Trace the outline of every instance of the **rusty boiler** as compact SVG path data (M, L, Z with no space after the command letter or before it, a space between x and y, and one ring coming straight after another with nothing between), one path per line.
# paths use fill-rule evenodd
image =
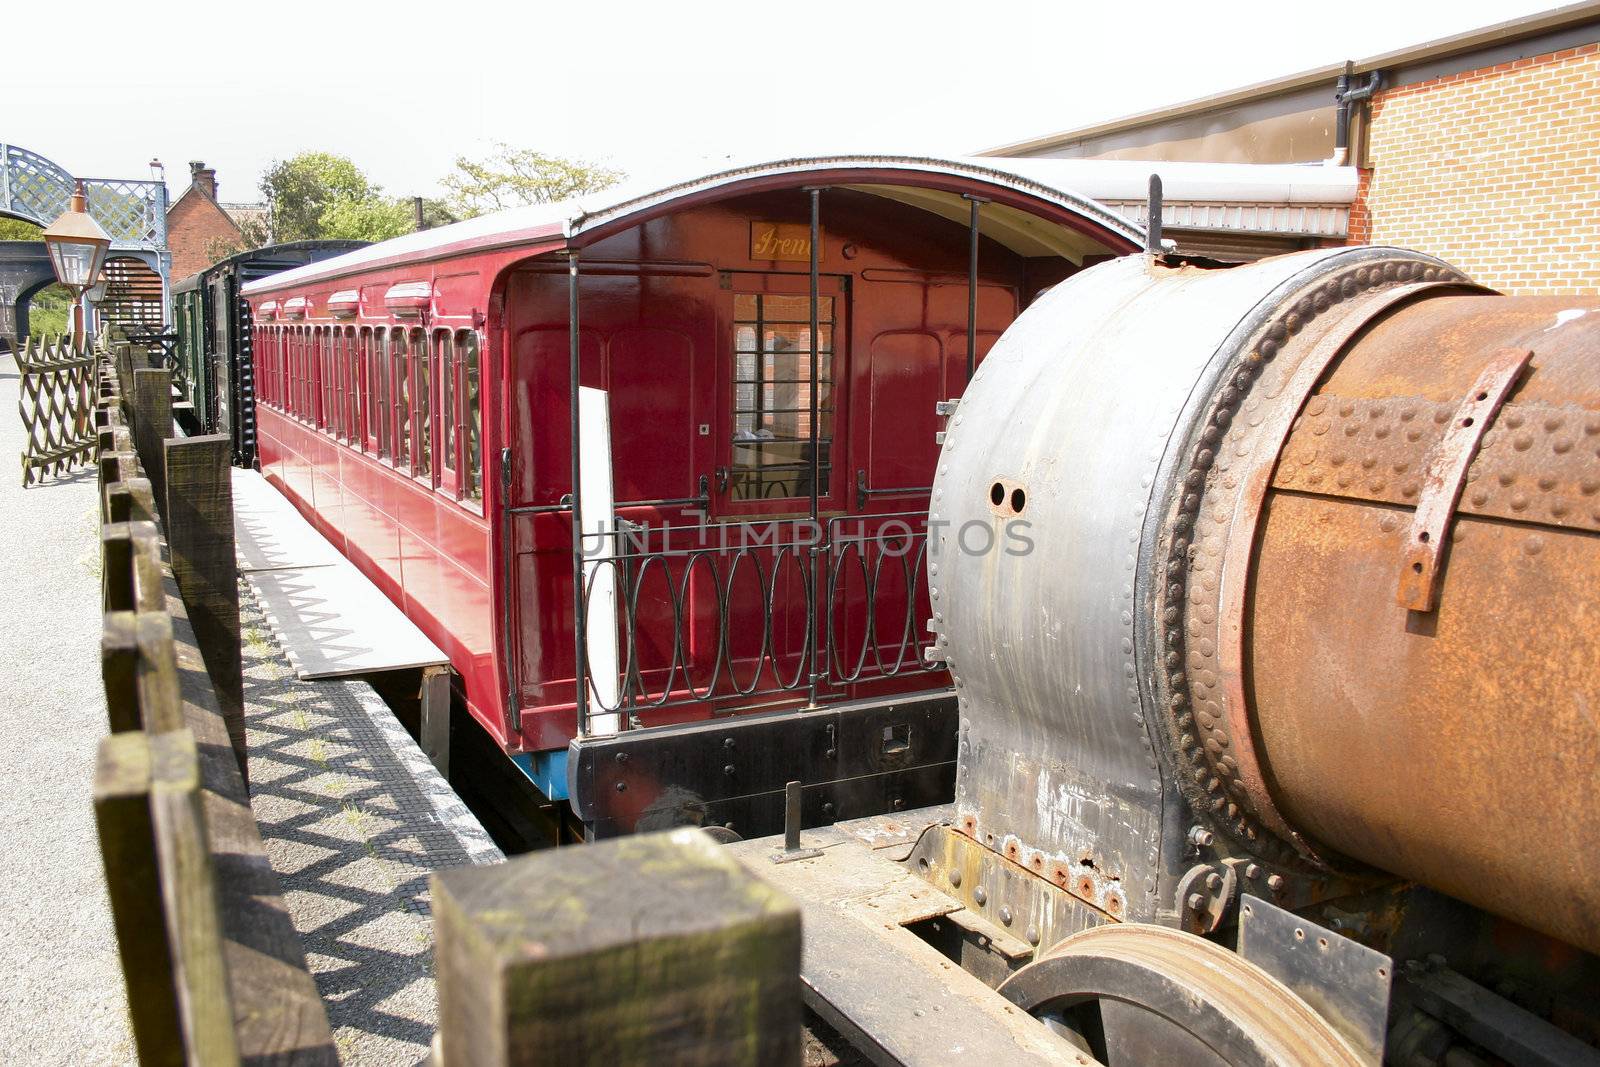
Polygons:
M1067 280L1029 308L996 344L948 419L931 502L929 568L936 651L950 667L961 711L955 815L934 871L966 865L965 889L998 863L1034 887L1011 900L1041 947L1031 972L1098 928L1147 923L1227 944L1254 900L1390 954L1485 985L1585 1049L1596 1037L1594 956L1600 943L1600 297L1505 297L1439 260L1396 248L1319 249L1225 269L1150 253L1105 263ZM1426 1064L1437 1032L1392 1009L1365 1057ZM1489 1036L1446 1037L1481 1057Z

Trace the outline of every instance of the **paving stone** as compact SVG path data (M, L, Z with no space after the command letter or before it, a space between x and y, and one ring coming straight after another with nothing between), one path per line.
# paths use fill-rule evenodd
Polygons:
M327 1005L341 1059L347 1064L418 1063L426 1057L437 1017L432 967L432 920L425 888L432 870L502 860L502 854L372 688L354 677L304 682L296 678L248 584L241 583L241 615L247 638L243 647L253 807L269 854L283 882L287 907L305 943L310 967Z

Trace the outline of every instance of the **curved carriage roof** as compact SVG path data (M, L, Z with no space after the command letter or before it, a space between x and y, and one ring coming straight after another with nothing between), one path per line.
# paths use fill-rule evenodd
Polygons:
M172 285L172 292L176 294L196 289L205 277L220 269L233 266L242 268L258 264L264 274L275 273L304 261L313 262L367 247L371 242L345 239L309 239L263 246L232 254L209 265L202 270ZM319 257L316 253L326 253Z
M983 192L1028 205L1031 210L1009 207L985 212L984 233L1008 244L1026 246L1033 255L1060 250L1061 237L1050 235L1065 223L1079 231L1078 252L1139 244L1144 236L1138 225L1056 180L1048 164L1081 162L1044 160L945 160L908 156L842 155L791 159L739 167L670 184L625 184L566 201L513 209L391 239L347 254L284 272L243 287L246 294L332 278L376 267L529 244L580 247L602 234L689 203L771 188L794 188L814 180L889 196L965 223L968 213L960 191Z

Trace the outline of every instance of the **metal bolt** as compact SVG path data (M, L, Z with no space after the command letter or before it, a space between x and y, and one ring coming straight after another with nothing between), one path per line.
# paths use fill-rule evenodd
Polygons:
M832 818L835 809L833 803L829 802L825 802L822 807L822 810L825 817Z
M892 806L893 810L898 811L904 809L904 802L902 798L897 796L893 799Z
M1214 839L1213 833L1202 826L1196 825L1189 832L1188 838L1190 843L1197 848L1202 848L1210 846Z
M1214 891L1220 889L1223 883L1222 877L1217 872L1213 872L1206 876L1206 887Z
M616 781L616 792L625 792L627 788L627 785L625 781Z
M1013 919L1012 914L1008 906L1002 905L999 912L999 916L1004 926L1011 926Z
M1036 946L1040 943L1041 937L1037 927L1031 926L1026 930L1026 938L1029 943Z
M1206 902L1206 897L1198 891L1190 894L1187 900L1187 904L1190 910L1197 912L1202 911Z
M623 764L627 762L629 757L628 753L618 751L615 756L615 762L619 764Z
M836 757L836 749L831 748L825 751L825 758L831 760Z
M1259 877L1260 873L1260 868L1255 863L1250 863L1245 868L1245 876L1249 879L1255 879Z
M1267 879L1267 886L1273 893L1277 893L1281 892L1285 884L1285 879L1280 874L1272 874Z
M726 776L733 776L735 773L735 766L730 764L724 767L724 772Z
M958 888L962 882L962 874L960 869L950 871L948 878L951 886Z
M976 903L983 906L987 900L987 893L984 887L980 885L975 888L973 896Z
M735 739L732 737L726 737L724 743L724 747L730 750L735 747Z

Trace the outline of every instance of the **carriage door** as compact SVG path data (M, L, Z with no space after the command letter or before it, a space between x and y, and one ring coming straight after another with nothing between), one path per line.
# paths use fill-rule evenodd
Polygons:
M203 342L208 378L212 395L210 399L212 420L210 432L233 435L233 402L236 394L229 325L236 313L236 299L231 291L230 278L221 273L211 281L205 294L207 306L207 335Z
M728 272L725 276L720 325L718 447L711 510L714 522L807 515L811 488L811 312L807 274L764 274ZM834 470L834 455L844 455L836 436L844 424L839 407L846 364L848 285L844 277L824 275L819 279L817 367L819 510L824 513L843 511L845 470Z

